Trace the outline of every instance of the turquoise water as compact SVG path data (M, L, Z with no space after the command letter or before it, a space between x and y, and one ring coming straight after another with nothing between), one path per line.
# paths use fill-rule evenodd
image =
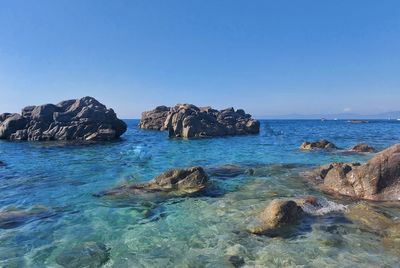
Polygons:
M241 255L248 267L399 267L400 255L383 246L380 235L365 230L345 219L340 211L341 205L346 205L351 201L344 199L338 200L317 192L300 177L299 173L314 166L334 161L364 161L370 158L370 154L350 154L342 152L301 152L298 148L303 141L326 138L343 149L360 142L366 142L380 150L400 141L400 121L373 121L367 124L351 124L345 121L298 121L292 120L262 121L260 135L196 140L169 140L166 133L137 129L138 120L127 120L128 130L120 141L110 143L81 145L72 143L46 142L14 142L0 141L0 160L8 164L0 169L0 211L28 211L32 212L19 223L0 229L0 267L60 267L55 260L67 250L87 242L101 242L109 248L109 259L103 267L231 267L228 260L230 255ZM92 195L105 189L128 182L146 181L170 168L199 165L209 169L226 164L234 164L254 168L255 173L232 177L221 174L212 176L210 189L198 195L165 199L144 196L128 200L113 200L96 197ZM310 218L299 226L295 234L282 238L250 235L245 229L257 213L274 198L307 195L312 194L333 202L332 210ZM400 218L400 204L376 203L372 205L396 220Z

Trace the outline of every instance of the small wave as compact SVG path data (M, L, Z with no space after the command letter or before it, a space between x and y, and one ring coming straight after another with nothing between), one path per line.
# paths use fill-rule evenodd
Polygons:
M318 199L318 200L317 204L313 205L308 203L305 203L302 207L305 212L312 215L318 215L318 216L327 214L333 212L338 212L343 211L345 210L347 206L340 204L324 199Z

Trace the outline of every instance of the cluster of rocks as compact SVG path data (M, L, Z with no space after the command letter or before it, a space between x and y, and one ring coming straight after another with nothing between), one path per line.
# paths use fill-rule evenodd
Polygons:
M139 125L141 129L162 130L167 130L169 133L169 137L194 138L222 136L255 134L259 134L260 122L252 118L250 114L246 114L244 110L240 109L236 110L232 108L221 110L216 110L209 107L200 107L190 104L179 104L174 107L159 106L154 110L142 113L142 117Z
M165 172L156 177L152 180L146 183L119 186L108 190L103 191L95 196L123 197L141 194L159 192L178 194L184 194L197 192L205 188L208 182L208 176L202 167L191 167L184 169L172 169Z
M300 145L300 149L303 150L307 151L314 150L327 150L340 149L335 144L325 139L320 140L312 142L308 141L305 142ZM355 145L346 151L352 152L365 153L372 153L377 152L375 148L365 143L360 143Z
M85 97L80 99L63 101L56 105L52 104L48 104L37 106L30 106L23 108L21 114L13 113L15 114L5 113L0 115L0 139L17 140L80 140L97 141L112 140L121 136L126 131L127 126L122 120L118 119L115 113L112 109L108 109L102 104L92 97Z
M306 176L319 186L323 190L330 192L336 193L361 199L378 200L400 200L400 144L396 144L377 154L365 164L355 163L333 163L322 166L313 171Z

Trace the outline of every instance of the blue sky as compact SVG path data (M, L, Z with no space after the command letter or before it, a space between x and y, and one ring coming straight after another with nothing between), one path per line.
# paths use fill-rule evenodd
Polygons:
M266 115L332 113L347 111L369 114L400 109L400 1L394 0L371 1L365 0L332 1L310 0L299 1L171 0L116 1L102 0L24 0L0 0L0 112L19 112L22 107L31 104L55 103L61 100L91 95L113 108L123 118L138 117L142 111L161 104L172 105L185 102L222 108L232 106L245 109L256 116Z

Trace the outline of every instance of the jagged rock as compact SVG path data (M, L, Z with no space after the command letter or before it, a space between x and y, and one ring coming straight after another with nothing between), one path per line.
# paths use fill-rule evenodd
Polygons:
M376 152L376 149L374 147L370 146L369 145L364 143L359 143L361 144L358 144L354 146L350 149L350 151L355 152L365 152L372 153Z
M147 183L120 186L96 194L96 196L124 197L132 195L150 193L158 192L189 193L197 192L203 189L208 184L208 177L202 167L192 167L185 169L172 169L165 172L154 178L154 179Z
M323 149L337 149L338 147L334 144L328 141L329 140L322 139L322 140L314 142L311 142L307 141L301 144L300 149L302 150L306 150Z
M37 106L30 106L23 108L21 114L4 114L0 115L0 139L19 140L112 140L118 138L126 131L127 127L123 121L117 118L116 114L112 109L108 109L102 104L92 97L85 97L80 99L64 101L56 105L52 104L48 104Z
M208 107L200 107L190 104L179 104L174 107L170 108L164 106L155 108L155 110L143 113L140 125L141 128L165 130L169 131L169 137L192 138L222 136L235 135L258 134L260 125L259 121L251 118L251 115L247 114L241 109L235 110L231 108L219 111ZM163 120L163 126L159 126Z
M302 209L295 201L291 200L280 199L276 199L271 202L259 216L260 224L249 228L249 231L254 234L273 234L281 228L290 225L296 224L302 217L304 213Z
M108 261L110 257L110 250L107 246L102 243L98 242L87 242L69 249L64 250L60 254L56 256L56 263L66 268L78 268L82 267L93 268L100 267Z
M351 163L333 163L322 166L306 176L312 180L325 191L353 197L360 199L387 201L392 200L400 200L400 144L396 144L377 154L365 164Z
M163 127L166 119L170 110L170 107L163 106L159 106L154 109L155 110L143 112L139 126L140 128L144 129L157 130L161 130Z

